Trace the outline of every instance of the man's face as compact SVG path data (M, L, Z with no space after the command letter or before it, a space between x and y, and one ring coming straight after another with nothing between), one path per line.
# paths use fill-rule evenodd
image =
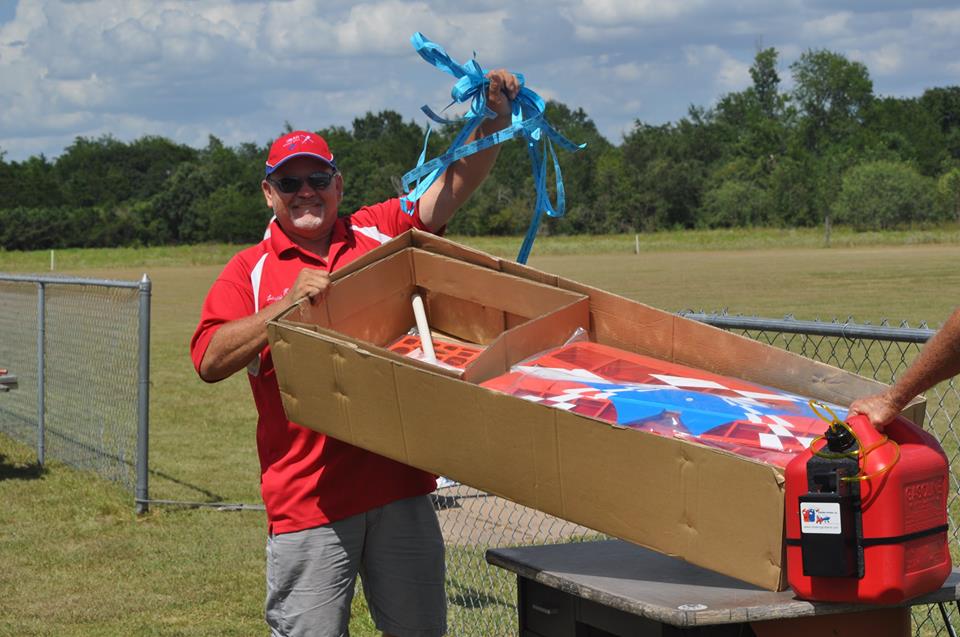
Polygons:
M311 241L322 239L330 234L337 217L338 205L342 197L343 187L342 179L337 173L324 190L315 188L309 182L307 177L316 173L333 173L334 169L322 161L312 157L296 157L284 163L261 183L267 205L272 208L281 227L294 239L299 238ZM278 184L282 178L297 178L301 181L299 189L290 193L283 192Z

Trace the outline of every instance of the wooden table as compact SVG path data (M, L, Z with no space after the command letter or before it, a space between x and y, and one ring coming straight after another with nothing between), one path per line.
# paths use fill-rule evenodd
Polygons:
M730 635L869 635L873 637L910 634L909 606L960 599L960 570L956 569L939 590L896 607L809 602L796 599L791 591L772 592L620 540L492 549L485 554L488 562L518 574L518 609L521 637L656 637L694 635L716 637Z

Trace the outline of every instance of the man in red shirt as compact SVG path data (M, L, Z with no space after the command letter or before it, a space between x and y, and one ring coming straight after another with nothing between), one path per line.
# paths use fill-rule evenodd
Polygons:
M266 323L302 299L322 304L330 273L412 227L438 233L489 173L498 154L497 145L452 164L418 201L412 216L403 213L398 198L363 208L346 217L337 215L345 184L325 140L312 132L296 131L276 140L269 151L262 191L275 216L262 242L235 255L212 286L204 303L200 322L191 342L191 355L197 372L206 382L216 382L246 368L259 415L256 438L261 468L261 490L268 517L266 619L273 636L346 636L356 576L360 575L371 616L386 637L431 637L446 634L446 613L442 535L428 494L436 487L434 476L289 422L285 415L268 346ZM474 138L491 134L509 125L510 104L520 89L516 78L505 70L490 71L487 104L498 116L480 125Z

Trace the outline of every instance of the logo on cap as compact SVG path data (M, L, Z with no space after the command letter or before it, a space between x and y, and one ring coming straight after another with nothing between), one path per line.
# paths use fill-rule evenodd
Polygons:
M301 140L301 136L297 135L292 137L288 139L284 147L289 151L294 151L297 147ZM307 136L303 136L302 143L306 144L310 143L311 139L309 135L305 135Z

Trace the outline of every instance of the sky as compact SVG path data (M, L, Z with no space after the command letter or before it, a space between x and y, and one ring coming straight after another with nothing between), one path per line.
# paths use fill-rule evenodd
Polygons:
M354 2L223 0L0 0L0 151L7 162L39 155L54 159L78 137L94 138L108 134L124 142L154 134L200 149L212 134L231 147L246 142L265 144L283 132L285 126L314 130L337 125L349 127L354 118L389 108L424 126L423 104L438 111L448 104L454 79L419 58L409 40L418 30L462 64L473 56L484 69L504 68L525 74L527 86L544 97L584 110L605 137L617 145L637 121L656 125L681 119L691 105L711 107L721 96L750 86L749 69L758 50L773 46L780 54L779 71L784 91L792 85L789 67L805 50L826 49L867 65L877 96L915 97L930 87L960 85L960 3L956 0L453 0L377 0Z

